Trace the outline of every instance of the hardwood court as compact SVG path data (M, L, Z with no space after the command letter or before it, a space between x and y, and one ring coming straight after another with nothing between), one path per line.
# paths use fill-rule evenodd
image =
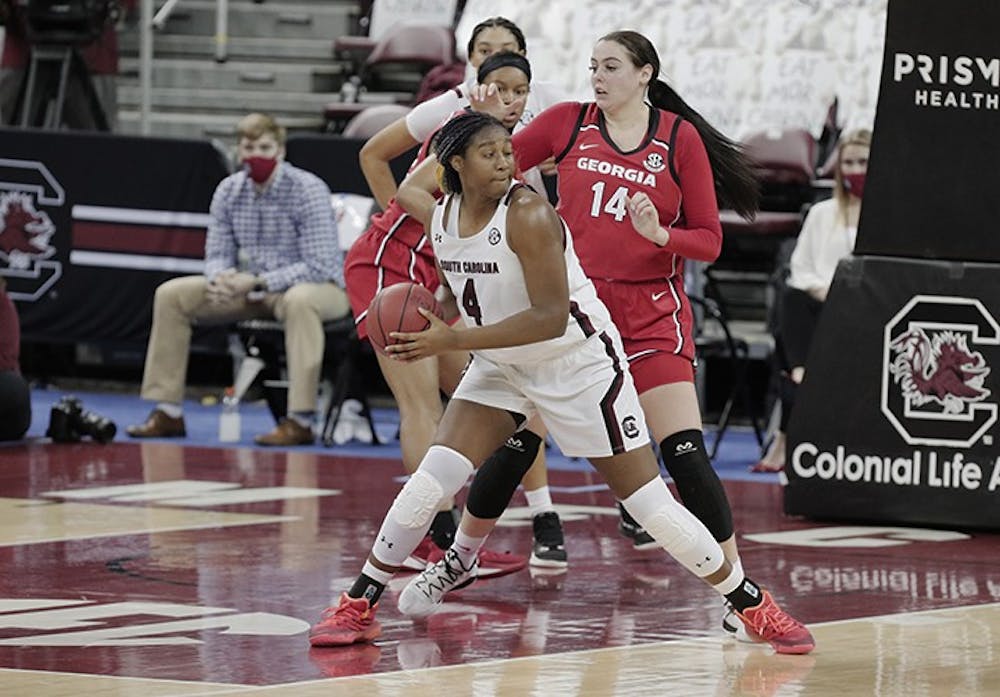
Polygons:
M554 496L565 524L571 568L559 576L526 571L472 585L426 621L413 622L395 611L395 596L409 577L398 576L378 609L385 633L375 644L339 649L308 649L307 627L357 573L379 523L399 486L401 467L389 449L283 452L187 447L170 443L83 445L38 444L0 449L0 694L46 697L79 694L152 697L211 695L588 695L919 696L996 694L1000 678L1000 571L995 561L998 536L980 533L838 526L783 517L778 483L728 480L746 568L814 631L819 648L810 656L775 656L768 647L741 644L721 635L721 602L663 554L634 551L618 533L613 498L589 468L563 461L551 475ZM528 553L531 536L527 511L514 507L492 541L492 547Z

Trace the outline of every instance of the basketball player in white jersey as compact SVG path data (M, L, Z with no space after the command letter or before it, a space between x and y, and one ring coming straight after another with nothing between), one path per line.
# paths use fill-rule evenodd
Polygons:
M397 569L427 531L439 501L457 492L481 463L531 417L538 413L565 454L588 458L629 511L677 561L728 599L748 626L783 653L808 653L815 645L808 630L781 610L767 593L728 563L718 543L700 521L674 500L661 477L618 333L594 288L580 268L567 228L546 200L511 179L515 170L510 133L490 115L472 113L454 118L439 131L434 150L443 170L443 188L448 195L437 204L430 193L409 189L414 197L400 202L428 225L445 286L452 292L441 299L460 312L465 326L453 327L426 312L431 328L419 333L393 333L392 355L399 360L415 360L454 350L469 350L474 357L444 414L431 447L388 511L363 571L337 607L328 609L309 635L313 646L334 646L374 640L382 631L374 617L379 597ZM429 567L400 595L400 610L412 615L428 614L446 592L476 579L477 553L494 521L464 520L453 545L440 562ZM477 509L503 511L511 492L482 487ZM489 526L482 533L475 528L479 522Z

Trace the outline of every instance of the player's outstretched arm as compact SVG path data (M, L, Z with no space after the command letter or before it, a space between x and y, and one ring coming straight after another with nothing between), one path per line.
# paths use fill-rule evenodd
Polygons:
M426 230L430 228L432 214L437 201L435 195L439 190L437 172L439 165L436 157L429 154L425 160L416 168L410 172L401 184L396 196L397 201L403 209L422 224Z

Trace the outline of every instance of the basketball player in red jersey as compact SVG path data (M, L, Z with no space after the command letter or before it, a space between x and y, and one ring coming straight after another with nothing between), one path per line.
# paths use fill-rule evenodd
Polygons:
M416 282L432 292L440 285L433 254L422 225L406 213L393 198L384 212L373 216L371 226L352 246L345 261L345 281L359 336L366 338L365 320L369 303L379 290L399 282ZM396 400L400 415L400 440L404 469L412 475L428 448L443 411L438 389L451 395L469 358L467 352L456 352L405 365L379 354L377 358L383 375ZM519 122L530 90L531 70L527 59L514 52L500 52L487 57L480 66L479 77L483 84L493 85L502 102L501 121L512 130ZM531 559L533 564L565 567L566 557L558 515L554 511L535 517L536 542ZM457 514L452 513L452 501L447 501L435 519L428 537L415 552L408 565L420 571L428 559L436 559L450 544L456 530ZM517 470L521 475L531 464L540 448L534 442L530 448L503 448L497 452L498 466ZM485 551L480 561L485 574L516 570L523 566L523 558ZM420 149L414 168L426 158L433 132ZM538 456L544 474L544 450Z
M652 43L636 31L617 31L602 37L595 46L590 65L595 100L587 103L565 102L546 110L512 138L520 167L530 167L550 157L556 157L559 186L558 210L570 227L582 266L619 329L647 421L684 505L710 530L735 568L741 569L728 498L704 447L700 410L694 385L693 311L684 289L685 259L713 262L721 250L722 235L717 199L748 218L757 209L758 185L740 148L713 128L659 78L660 60ZM622 531L645 543L649 536L622 507ZM470 497L486 476L500 476L488 462L476 475ZM482 89L473 95L474 103L488 109L489 93ZM731 632L742 628L728 614L722 625Z

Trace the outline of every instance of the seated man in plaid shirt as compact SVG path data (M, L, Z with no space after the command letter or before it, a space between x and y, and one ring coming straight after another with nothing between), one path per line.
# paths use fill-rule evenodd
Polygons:
M272 432L254 438L261 445L288 446L312 443L318 384L324 347L323 321L347 315L349 307L343 284L343 265L329 187L318 177L284 161L285 129L265 114L249 114L238 123L238 152L243 168L220 183L211 202L204 275L175 278L162 284L155 293L152 327L146 357L141 397L158 402L145 423L127 428L133 438L186 436L182 405L192 324L223 323L252 318L275 318L283 322L289 377L288 414Z

